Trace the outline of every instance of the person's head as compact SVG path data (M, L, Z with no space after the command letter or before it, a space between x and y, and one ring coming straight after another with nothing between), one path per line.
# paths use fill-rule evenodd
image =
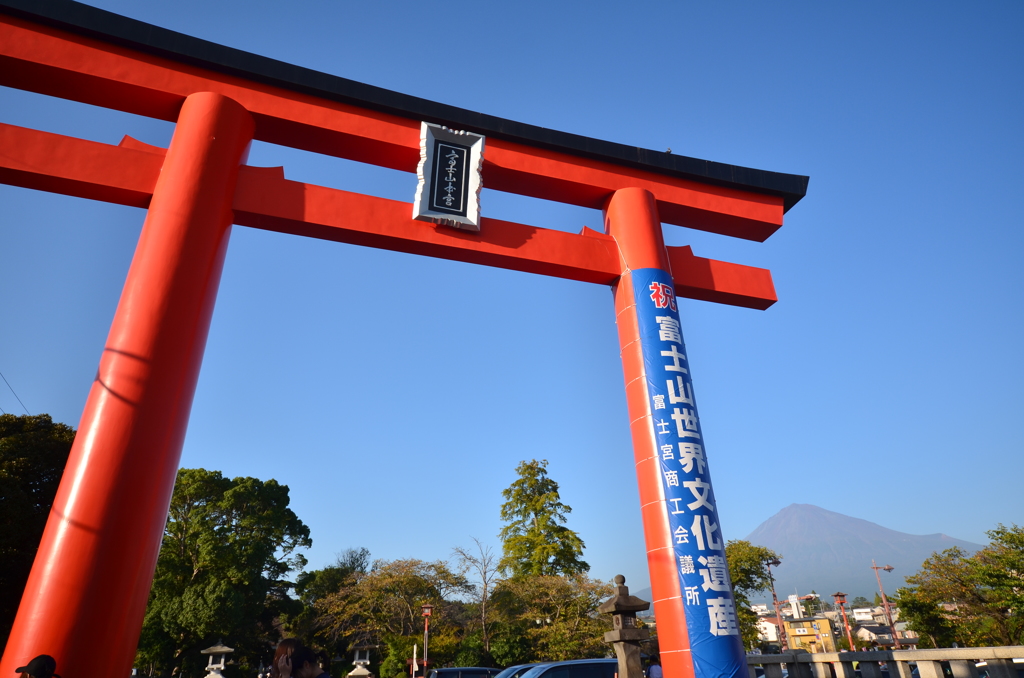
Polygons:
M33 659L25 666L16 669L15 672L31 678L60 678L59 674L55 673L56 667L56 663L53 657L44 654L38 656Z
M299 649L303 647L301 642L295 638L285 638L278 645L271 666L271 676L275 678L279 677L278 662L282 656L286 656L290 657ZM297 672L293 662L293 675Z
M301 645L291 656L293 670L293 674L301 678L317 675L319 672L319 666L316 654L309 648Z

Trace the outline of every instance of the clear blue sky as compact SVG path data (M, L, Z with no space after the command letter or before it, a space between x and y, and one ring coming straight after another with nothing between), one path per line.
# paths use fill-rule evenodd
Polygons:
M683 300L681 310L724 533L739 539L790 502L809 503L915 534L942 532L979 543L997 523L1024 522L1022 479L1024 232L1024 5L1017 1L976 3L660 2L499 3L156 1L96 0L98 6L197 37L386 88L557 130L744 166L811 176L809 193L763 245L666 226L668 244L691 244L698 255L772 269L780 301L766 313ZM312 529L311 567L323 566L344 548L366 546L374 557L440 559L475 536L498 548L500 494L522 459L547 458L597 578L623 573L637 588L648 584L611 296L608 288L235 227L181 464L280 480L292 489L294 510ZM0 190L0 368L30 410L77 426L145 212L3 186ZM0 121L114 144L124 134L166 146L173 125L0 88ZM250 164L284 165L289 178L412 202L416 180L410 175L257 143ZM600 228L600 213L484 190L483 214L556 229ZM0 383L0 408L23 412Z

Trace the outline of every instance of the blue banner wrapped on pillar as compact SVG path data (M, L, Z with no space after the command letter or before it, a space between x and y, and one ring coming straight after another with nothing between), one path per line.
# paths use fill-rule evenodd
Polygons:
M737 678L748 674L725 554L725 542L722 536L702 435L671 274L659 269L650 268L631 271L647 384L653 432L659 456L664 505L673 539L676 568L683 598L694 669L697 678Z

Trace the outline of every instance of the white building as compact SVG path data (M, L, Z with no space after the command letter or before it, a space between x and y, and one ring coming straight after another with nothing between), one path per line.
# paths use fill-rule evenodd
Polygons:
M775 643L779 642L779 632L778 634L779 623L776 617L772 616L770 617L760 617L757 622L759 637L762 641Z

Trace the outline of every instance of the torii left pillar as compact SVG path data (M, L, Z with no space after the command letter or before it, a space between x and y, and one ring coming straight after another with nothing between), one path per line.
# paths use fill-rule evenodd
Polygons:
M185 99L153 196L104 351L0 667L0 675L9 675L39 653L53 655L64 678L120 678L129 675L151 586L233 220L232 205L239 166L244 163L256 124L241 104L216 93L195 93Z

